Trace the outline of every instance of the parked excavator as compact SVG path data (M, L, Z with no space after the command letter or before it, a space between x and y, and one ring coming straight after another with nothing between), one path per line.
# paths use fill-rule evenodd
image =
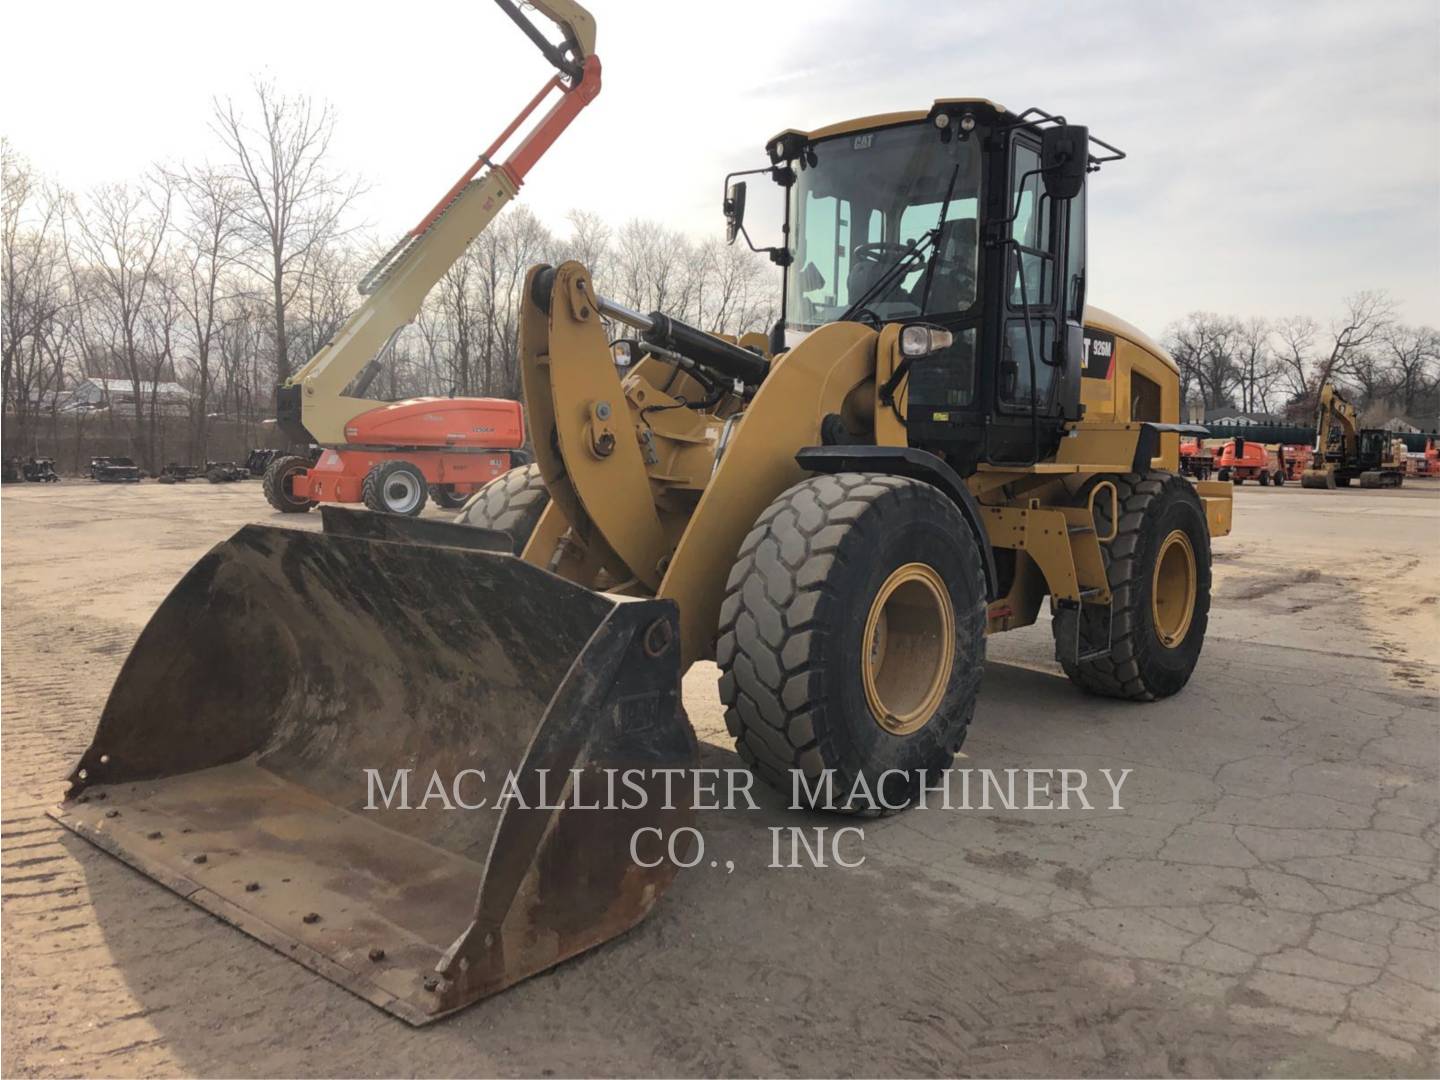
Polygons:
M1179 370L1158 343L1087 302L1087 174L1125 155L1059 116L962 98L774 137L762 168L785 197L785 240L770 253L782 269L783 319L771 335L715 336L663 312L638 313L606 297L580 262L531 268L520 300L520 362L536 461L485 486L455 523L323 509L325 533L249 525L200 560L157 611L127 660L57 815L62 823L238 927L414 1024L433 1020L623 932L653 907L693 848L694 787L671 779L696 766L698 746L681 704L681 675L698 660L716 661L728 728L744 763L791 799L839 812L899 812L950 766L973 717L989 635L1036 623L1048 599L1057 661L1080 690L1132 702L1163 698L1184 688L1201 654L1211 597L1211 538L1230 531L1233 485L1180 477L1178 439L1205 431L1180 422ZM744 236L745 180L732 182L724 203L730 237Z
M1378 429L1360 429L1358 412L1334 384L1326 381L1317 395L1316 439L1312 461L1301 477L1302 487L1313 489L1330 489L1349 486L1357 477L1362 488L1401 487L1404 476L1403 452L1397 451L1392 433Z
M277 425L293 444L321 447L318 457L290 453L273 459L263 477L264 492L272 507L283 513L304 513L320 503L363 503L373 511L418 516L430 496L440 506L455 510L484 484L526 461L523 415L519 402L493 398L422 397L382 404L366 396L391 359L401 332L416 316L425 297L470 244L517 194L530 169L600 90L600 64L593 52L594 20L572 0L496 1L539 48L557 72L413 229L408 232L360 279L359 292L366 298L330 341L276 390ZM494 160L530 116L558 89L560 98L503 162ZM531 6L561 29L561 45L552 44L524 12Z

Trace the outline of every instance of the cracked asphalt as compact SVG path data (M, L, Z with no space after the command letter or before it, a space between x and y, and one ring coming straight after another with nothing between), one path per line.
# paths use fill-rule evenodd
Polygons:
M427 1030L409 1029L61 831L42 815L89 735L117 669L148 615L194 558L245 521L271 519L255 485L108 488L70 481L52 488L6 487L3 494L3 837L3 1075L822 1075L1435 1075L1440 1069L1440 669L1439 486L1392 492L1239 488L1233 536L1216 541L1216 590L1208 642L1190 687L1170 700L1140 705L1085 698L1059 674L1044 625L992 639L980 706L959 769L1088 769L1092 810L933 809L855 823L791 811L757 788L760 810L700 814L707 862L685 873L641 928ZM770 868L777 828L860 825L841 850L858 868ZM708 664L687 675L686 700L707 767L735 767ZM1130 770L1114 810L1099 769Z

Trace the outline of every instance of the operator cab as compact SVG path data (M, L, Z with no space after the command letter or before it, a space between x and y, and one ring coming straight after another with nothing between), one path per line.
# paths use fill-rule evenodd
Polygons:
M833 321L924 323L951 332L950 345L909 364L906 422L910 444L941 452L964 474L982 462L1024 466L1052 454L1067 422L1080 419L1080 385L1085 357L1085 173L1125 155L1058 117L1033 109L1016 116L991 101L946 98L928 110L853 120L810 132L787 130L766 144L772 166L764 170L786 190L785 246L767 250L784 269L782 320L771 340L777 351L794 346L812 330ZM743 232L744 183L728 185L725 205L732 235Z

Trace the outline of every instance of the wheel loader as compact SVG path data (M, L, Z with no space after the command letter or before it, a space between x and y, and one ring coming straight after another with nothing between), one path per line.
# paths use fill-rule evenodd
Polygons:
M414 1024L433 1020L623 932L654 906L677 872L663 846L698 822L686 786L668 781L696 764L697 744L683 709L679 679L694 662L712 660L738 757L763 780L817 808L868 814L900 810L952 763L973 716L989 635L1033 624L1048 601L1059 666L1080 690L1132 703L1165 697L1186 685L1202 648L1211 593L1211 537L1230 531L1232 485L1178 476L1179 416L1179 373L1167 353L1132 325L1087 304L1087 174L1124 155L1059 116L966 98L774 137L761 173L780 185L786 203L785 242L770 252L783 271L783 322L771 333L729 338L611 301L580 262L531 268L519 307L519 352L536 461L481 488L454 523L324 509L324 534L248 525L194 567L156 613L127 660L57 816L66 825L238 927ZM743 179L726 190L728 233L745 236ZM634 798L598 798L619 777Z

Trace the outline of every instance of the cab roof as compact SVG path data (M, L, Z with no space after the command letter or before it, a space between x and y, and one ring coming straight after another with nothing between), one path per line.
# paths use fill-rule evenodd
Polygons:
M767 146L786 135L798 135L809 141L860 131L924 120L940 107L968 106L991 110L998 114L1005 114L1009 111L1004 106L988 99L962 97L935 99L931 109L924 111L917 110L893 112L843 120L811 130L795 129L786 129L767 141Z

